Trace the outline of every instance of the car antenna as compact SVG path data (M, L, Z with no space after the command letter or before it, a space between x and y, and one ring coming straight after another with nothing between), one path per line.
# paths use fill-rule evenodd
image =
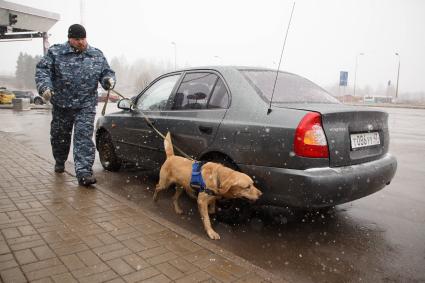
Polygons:
M289 30L293 14L295 6L295 2L294 0L292 9L291 14L287 28L283 45L282 49L278 66L276 73L276 75L273 88L271 97L269 107L267 111L267 115L269 115L271 112L272 111L271 106L274 94L278 76L282 58L283 56L284 49L286 44L287 37Z

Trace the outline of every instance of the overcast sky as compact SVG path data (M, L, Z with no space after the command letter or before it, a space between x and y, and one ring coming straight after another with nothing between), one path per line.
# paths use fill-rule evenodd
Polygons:
M277 67L293 1L231 0L198 1L194 0L156 0L146 1L124 0L84 0L83 20L86 27L89 44L102 50L109 60L115 56L125 56L129 62L141 58L169 61L173 65L175 46L178 66L221 65L233 65ZM356 61L358 57L357 86L386 87L388 81L396 82L398 59L394 52L399 52L401 61L399 92L425 91L425 0L297 0L284 54L281 69L304 76L323 86L338 83L340 71L349 71L349 85L353 84ZM62 19L50 30L50 43L64 43L67 39L67 29L71 24L80 22L80 0L8 0L16 3L59 13ZM30 41L0 42L0 74L13 73L19 51L35 55L42 54L42 39Z

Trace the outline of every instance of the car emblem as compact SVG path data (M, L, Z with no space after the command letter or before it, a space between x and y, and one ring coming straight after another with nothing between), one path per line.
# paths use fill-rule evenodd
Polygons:
M368 125L367 127L369 131L373 130L373 125L369 124Z

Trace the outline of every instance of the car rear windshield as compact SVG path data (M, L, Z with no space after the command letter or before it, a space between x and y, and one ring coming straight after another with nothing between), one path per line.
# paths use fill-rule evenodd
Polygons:
M309 80L293 74L283 72L279 72L273 97L273 103L340 103L323 89ZM268 70L243 70L239 70L245 77L258 94L265 98L269 102L272 95L274 84L276 77L276 71Z

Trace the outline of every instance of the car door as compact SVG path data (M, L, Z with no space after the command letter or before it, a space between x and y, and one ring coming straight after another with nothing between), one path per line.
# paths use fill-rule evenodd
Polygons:
M229 105L229 93L224 81L220 75L212 71L192 71L185 73L173 97L172 102L171 109L163 112L164 115L159 126L163 132L170 131L172 135L173 144L176 145L186 153L196 158L209 147L213 142L220 124L224 117ZM164 150L162 144L160 149Z
M146 121L147 118L156 126L161 124L160 122L164 115L163 110L165 110L170 102L171 95L181 75L180 73L174 73L161 77L153 83L140 95L136 98L133 110L127 118L122 130L126 132L125 137L125 142L121 144L120 151L128 157L127 159L135 163L138 167L150 169L156 168L165 157L159 158L164 152L158 152L163 145L163 139L150 127Z

